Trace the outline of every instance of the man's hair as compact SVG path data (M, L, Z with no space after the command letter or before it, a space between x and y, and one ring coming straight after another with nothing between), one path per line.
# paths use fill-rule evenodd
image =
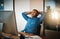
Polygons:
M39 15L39 11L36 9L32 9L37 12L37 16L36 14L37 17Z
M38 10L36 9L32 9L35 11L38 13Z

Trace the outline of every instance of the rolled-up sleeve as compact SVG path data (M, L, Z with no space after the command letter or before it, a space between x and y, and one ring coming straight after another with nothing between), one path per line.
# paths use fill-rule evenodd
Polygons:
M45 16L45 13L43 13L39 19L40 23L41 25L43 21Z
M27 16L26 12L23 12L22 15L25 20L28 20L29 17Z

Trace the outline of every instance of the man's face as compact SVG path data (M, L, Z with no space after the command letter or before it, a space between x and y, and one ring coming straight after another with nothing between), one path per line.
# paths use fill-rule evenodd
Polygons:
M36 17L37 16L37 12L33 10L32 11L31 13L32 17Z

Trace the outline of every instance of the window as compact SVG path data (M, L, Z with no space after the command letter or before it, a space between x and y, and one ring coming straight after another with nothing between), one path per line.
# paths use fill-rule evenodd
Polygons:
M4 10L4 0L0 0L0 10Z

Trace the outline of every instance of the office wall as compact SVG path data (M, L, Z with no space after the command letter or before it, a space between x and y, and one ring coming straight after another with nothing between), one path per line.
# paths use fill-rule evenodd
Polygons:
M31 9L36 9L40 11L43 11L43 0L30 0L30 9L33 10Z
M24 20L24 18L22 16L22 12L27 11L31 10L30 9L30 0L15 0L15 11L16 17L17 27L18 31L19 31L23 30L26 24L26 20Z

